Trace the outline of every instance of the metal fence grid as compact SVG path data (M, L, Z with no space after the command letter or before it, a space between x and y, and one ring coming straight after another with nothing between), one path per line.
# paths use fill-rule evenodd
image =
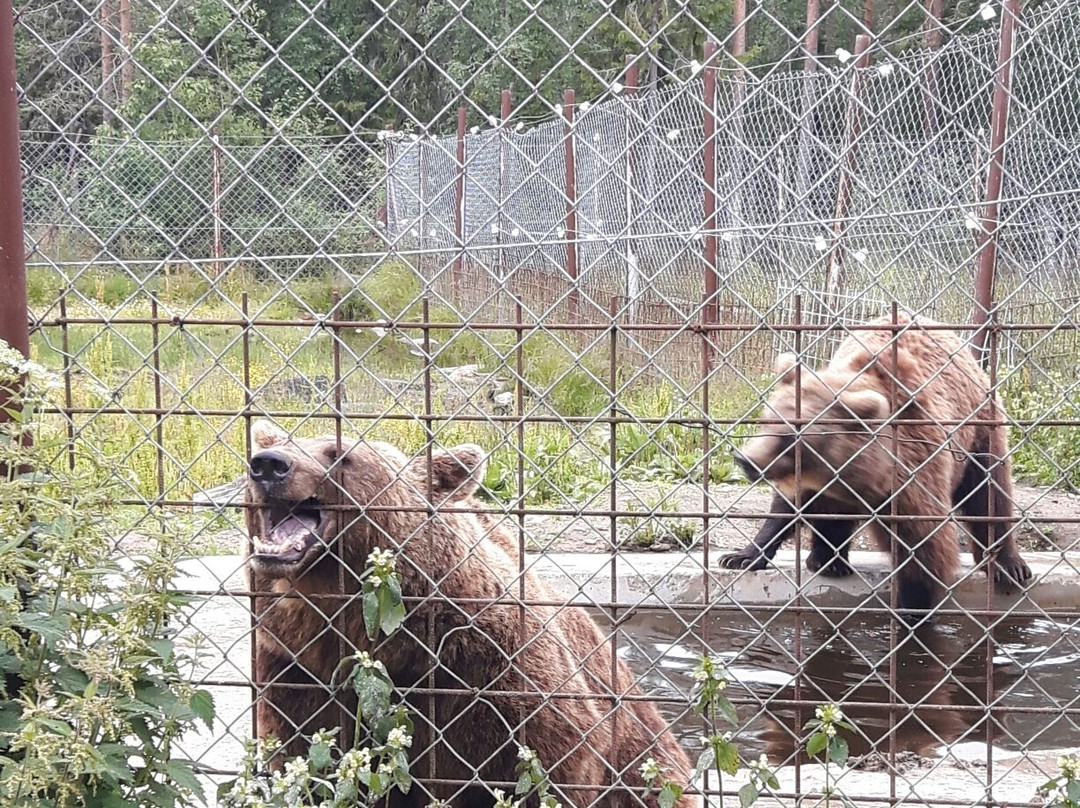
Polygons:
M759 754L779 776L771 805L823 799L822 769L805 754L805 723L822 703L837 702L857 728L848 738L857 759L832 784L856 805L1043 805L1037 790L1080 736L1075 674L1080 622L1074 583L1080 558L1080 380L1075 359L1080 308L1080 161L1077 144L1080 7L1062 0L878 8L845 2L810 3L811 20L777 4L735 2L735 21L697 3L585 8L554 1L522 7L373 5L360 12L268 2L26 2L15 15L33 357L62 373L65 384L51 416L72 436L122 458L125 516L114 528L117 553L134 555L162 525L191 537L188 589L203 597L191 619L210 649L196 675L218 700L218 723L181 749L216 783L237 771L244 745L286 700L306 698L304 683L255 680L255 627L263 611L240 555L251 548L238 485L258 447L252 424L266 418L296 436L388 442L428 470L425 483L398 471L422 517L433 509L432 467L439 450L478 443L487 462L480 495L390 541L406 569L441 521L472 525L506 550L505 567L470 567L512 604L523 636L588 614L600 630L578 641L579 681L589 656L625 661L641 694L595 675L580 704L655 704L693 760L711 726L691 709L695 663L717 655L729 669L742 774L694 783L712 805L732 804ZM838 597L804 566L812 547L806 532L769 572L722 569L719 558L749 542L773 507L769 490L740 483L733 459L777 385L771 366L778 351L796 351L809 378L859 322L910 311L944 323L981 348L993 389L1008 411L1017 518L1008 525L1036 574L1027 597L1004 593L969 569L930 625L909 632L897 612L896 577L876 556L854 555L854 594ZM498 700L504 682L460 683L431 631L413 636L434 658L431 676L394 683L415 709L419 760L410 804L472 804L467 771L433 749L458 742L443 705ZM350 612L319 605L318 649L342 656L373 645L341 626ZM406 604L428 620L430 599L475 618L471 599L446 580ZM361 587L356 560L338 547L338 601ZM539 741L535 716L508 725L504 749ZM570 715L572 697L540 688L543 708ZM598 789L639 782L632 769L606 773ZM951 435L978 423L970 417L934 424ZM572 748L604 756L600 732ZM341 483L342 504L369 507Z

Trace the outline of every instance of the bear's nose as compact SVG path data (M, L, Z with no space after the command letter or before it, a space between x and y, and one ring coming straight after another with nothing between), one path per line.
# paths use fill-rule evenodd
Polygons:
M269 485L281 482L289 476L292 466L291 460L284 454L274 451L264 451L252 456L249 466L249 473L252 480L263 485Z
M733 452L733 459L742 471L747 480L751 482L756 482L762 477L762 471L753 462L743 454L737 450Z

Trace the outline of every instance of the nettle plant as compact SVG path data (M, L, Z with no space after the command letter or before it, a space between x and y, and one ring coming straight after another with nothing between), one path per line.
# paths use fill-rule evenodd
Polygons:
M190 685L195 648L180 642L177 633L191 599L172 590L184 536L146 535L148 549L140 557L119 559L109 540L109 521L122 492L123 464L98 452L93 434L73 441L40 415L59 385L58 379L0 342L0 391L7 403L0 429L0 675L0 805L66 807L160 806L189 805L203 796L191 762L177 756L177 740L200 722L211 728L214 708L209 694Z

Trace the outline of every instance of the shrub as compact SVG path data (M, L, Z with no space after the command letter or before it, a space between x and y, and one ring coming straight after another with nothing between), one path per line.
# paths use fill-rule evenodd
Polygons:
M214 708L209 693L193 688L181 674L192 662L175 637L189 599L169 589L181 545L178 538L159 537L146 557L118 562L110 545L106 521L118 499L119 464L91 449L91 441L69 444L59 430L50 431L38 413L57 382L0 342L0 389L12 395L21 374L27 374L26 387L7 409L8 420L0 425L0 644L0 668L5 676L0 693L0 804L7 806L138 806L190 804L201 792L190 762L172 757L175 741L199 720L211 727Z

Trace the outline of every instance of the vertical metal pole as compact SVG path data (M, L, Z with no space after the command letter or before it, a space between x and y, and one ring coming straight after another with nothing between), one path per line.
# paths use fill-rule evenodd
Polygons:
M938 93L937 70L937 52L940 48L942 39L941 17L943 0L926 0L926 18L924 24L924 46L927 52L927 64L924 77L925 85L925 135L928 141L932 140L938 131L937 114L935 103Z
M703 155L704 173L704 236L705 270L702 321L707 325L718 323L718 285L716 215L716 61L717 43L709 39L704 46L704 68L703 93L704 113L703 119L704 151ZM711 354L713 339L713 333L707 334Z
M458 110L456 146L456 161L457 169L455 211L455 226L456 248L452 271L453 299L456 305L461 306L461 277L463 264L465 244L464 232L465 220L465 164L466 146L465 139L467 115L467 107L461 106Z
M220 276L222 269L223 250L222 227L221 188L221 156L219 136L216 130L212 136L212 205L214 249L214 277Z
M498 207L496 222L498 277L500 284L506 279L508 272L503 241L507 220L505 213L506 201L506 174L508 166L508 140L510 136L508 125L512 107L512 98L510 89L504 89L501 94L500 107L499 152ZM500 300L502 291L500 287Z
M858 139L861 129L861 117L860 100L863 73L869 62L870 37L866 35L857 35L855 47L855 60L851 88L847 106L844 143L840 156L838 186L833 224L833 240L827 261L825 284L826 314L831 315L837 311L839 299L844 287L842 240L848 225L847 221L852 199L853 180L857 164Z
M799 139L796 160L796 173L795 180L796 196L795 205L799 218L808 225L814 218L808 198L812 175L811 156L813 145L815 90L814 82L818 64L817 59L819 36L819 0L808 0L807 9L806 32L803 45L805 53L803 83L803 89L799 111Z
M980 229L978 235L976 287L975 292L976 304L973 315L973 324L979 328L974 334L972 348L978 360L985 364L986 328L992 307L997 253L997 236L999 225L999 205L1002 191L1004 159L1011 94L1012 62L1016 23L1019 18L1019 0L1005 0L1002 9L998 62L995 77L991 125L990 160Z
M565 223L567 250L567 271L571 284L569 299L569 316L571 321L576 321L578 317L579 296L578 281L577 226L577 212L575 146L573 133L575 94L574 89L566 89L564 93L563 113L564 119L566 215Z
M638 299L641 294L641 274L637 256L634 250L633 237L635 168L633 158L633 119L636 107L634 103L638 87L639 75L639 67L635 56L626 56L625 95L627 99L623 106L625 125L624 141L625 167L625 238L624 253L627 270L627 295L630 321L636 320L638 311Z
M19 136L20 124L15 68L13 11L10 0L3 0L0 6L0 118L0 182L6 191L0 196L0 290L0 338L24 356L29 358L29 337L22 193L22 179ZM0 395L0 419L7 420L2 408L7 396Z

